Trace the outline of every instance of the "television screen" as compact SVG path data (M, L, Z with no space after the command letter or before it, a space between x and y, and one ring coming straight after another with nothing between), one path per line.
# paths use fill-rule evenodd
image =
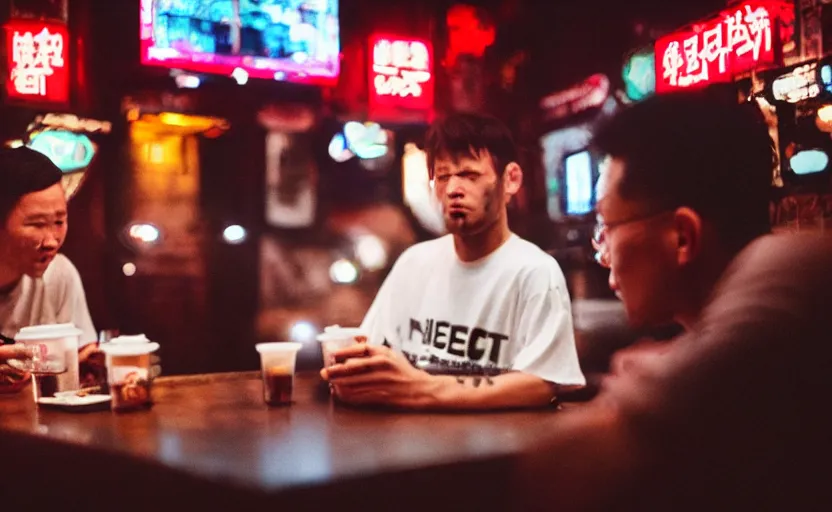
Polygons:
M306 83L333 83L338 76L340 47L339 36L338 0L141 0L141 63L204 73L230 75L237 67L245 70L249 77Z
M591 212L593 207L593 164L590 152L586 150L569 155L564 160L564 167L566 202L566 215L582 215Z

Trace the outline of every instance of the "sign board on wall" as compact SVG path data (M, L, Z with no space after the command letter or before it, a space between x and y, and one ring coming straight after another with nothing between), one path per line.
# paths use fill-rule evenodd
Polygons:
M540 102L540 106L544 113L545 119L550 120L563 119L590 109L601 107L609 97L611 85L606 75L598 74L591 76L584 81L566 90L553 93L543 98Z
M655 44L657 92L662 93L682 88L706 85L710 83L729 82L737 75L751 70L781 65L782 53L780 27L781 21L792 24L794 16L793 4L774 0L748 0L726 10L716 17L694 25L688 29L660 38Z
M781 102L796 103L819 96L821 92L822 83L817 63L809 63L795 68L791 71L778 77L771 82L771 100Z
M69 34L66 26L55 22L32 20L11 20L5 25L7 56L7 78L6 89L8 98L39 103L63 104L69 101Z
M433 53L430 42L423 40L377 35L370 37L369 90L369 105L371 112L396 110L415 111L432 111L434 98Z

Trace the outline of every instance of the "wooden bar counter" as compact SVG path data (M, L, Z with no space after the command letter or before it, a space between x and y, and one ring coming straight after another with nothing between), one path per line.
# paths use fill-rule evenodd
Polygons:
M116 510L153 509L216 510L258 506L287 510L336 507L348 510L510 510L512 501L508 484L514 456L544 439L560 415L554 411L448 414L429 414L357 409L333 403L316 373L300 373L296 378L293 406L268 408L263 402L259 372L159 378L154 384L154 407L146 411L118 414L110 412L71 413L35 407L29 387L15 396L0 396L0 502L3 510Z

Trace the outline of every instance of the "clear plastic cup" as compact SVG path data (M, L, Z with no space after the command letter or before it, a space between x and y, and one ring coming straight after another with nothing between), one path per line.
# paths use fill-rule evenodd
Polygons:
M115 343L109 342L100 348L106 355L106 363L108 374L108 383L112 399L112 411L117 412L124 412L152 408L152 386L151 363L150 358L152 353L159 349L159 344L154 342L130 343Z
M260 355L265 404L272 406L282 406L291 404L293 397L294 379L297 354L302 347L301 343L289 342L258 343L255 347Z
M339 350L350 346L357 343L365 343L367 340L367 335L365 331L359 328L347 328L335 326L325 328L324 333L318 335L316 339L321 343L323 362L324 367L329 367L336 363L334 353Z
M65 324L52 324L24 327L15 336L15 340L29 347L31 359L21 361L24 369L32 373L33 385L33 394L36 402L43 397L53 397L56 392L76 390L80 387L78 354L79 338L83 332L70 323Z

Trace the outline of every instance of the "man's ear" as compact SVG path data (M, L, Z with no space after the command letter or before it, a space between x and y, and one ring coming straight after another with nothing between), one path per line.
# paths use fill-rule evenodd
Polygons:
M510 162L505 167L502 180L503 181L504 193L510 197L515 195L521 189L523 180L523 173L521 167L515 162Z
M680 266L684 266L688 265L696 259L701 250L703 233L702 232L703 224L700 215L692 209L685 207L680 207L674 213L674 224L675 246L677 262Z

